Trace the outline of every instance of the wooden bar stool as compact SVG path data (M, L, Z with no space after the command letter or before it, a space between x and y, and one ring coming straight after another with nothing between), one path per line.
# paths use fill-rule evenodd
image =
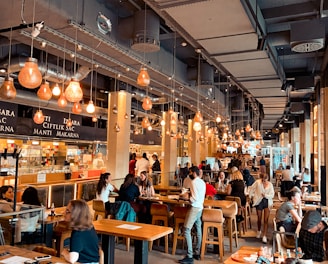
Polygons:
M175 206L173 211L174 213L174 220L175 224L173 240L172 253L172 255L175 255L177 245L177 241L180 240L182 240L184 244L184 239L183 228L185 220L186 215L188 210L188 207ZM179 233L180 231L180 235Z
M221 263L223 260L224 250L223 239L224 241L223 234L223 225L224 221L223 214L221 209L212 209L204 208L203 211L202 215L203 227L203 233L201 251L201 259L203 259L204 258L205 248L207 244L211 244L216 245L216 243L219 247L219 252ZM217 229L218 234L217 238L211 237L209 233L209 228L213 228L212 227Z
M234 196L226 196L225 200L234 201L237 203L238 209L238 213L236 214L240 214L244 219L242 220L237 223L238 228L240 237L242 236L242 229L244 234L245 234L245 230L247 230L246 223L246 215L245 208L246 207L242 206L240 197Z
M236 202L234 202L233 205L228 208L222 208L223 215L225 219L225 224L226 230L228 234L230 245L230 251L232 254L232 242L234 236L235 238L236 249L238 246L238 232L236 220L236 216L238 213L238 207Z
M167 205L165 204L152 203L151 205L150 212L152 216L152 223L153 225L160 224L158 225L168 226L170 215L169 210ZM165 238L165 253L168 253L168 235L166 235ZM153 241L149 242L149 251L153 250L152 249Z

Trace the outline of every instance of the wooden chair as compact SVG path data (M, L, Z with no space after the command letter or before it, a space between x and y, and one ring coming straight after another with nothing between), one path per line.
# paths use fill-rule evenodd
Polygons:
M223 214L221 209L212 209L204 208L202 215L203 227L203 233L201 251L201 256L202 260L204 257L205 249L207 244L211 244L216 245L216 243L219 247L219 253L221 262L223 262L224 249L223 238L223 225L224 221ZM215 239L213 236L210 236L209 229L211 228L216 228L217 230L218 235Z
M183 226L185 221L185 217L189 208L185 207L176 206L173 211L174 213L174 220L175 224L173 240L172 253L172 255L175 255L177 245L177 241L180 240L184 241Z
M102 200L97 200L95 199L94 198L92 207L94 211L94 215L93 220L98 220L98 217L101 217L103 219L107 218L107 216L104 203Z
M238 245L238 231L237 227L236 216L238 213L238 206L236 202L234 202L233 205L228 208L222 208L223 215L225 219L225 227L228 234L230 245L230 251L232 254L232 241L234 237L235 239L235 244L237 249Z
M41 253L48 255L55 256L57 255L57 253L56 249L44 246L37 246L35 247L34 247L32 251L38 252Z
M234 196L226 196L225 200L234 201L237 203L238 209L238 214L243 216L241 217L245 218L243 220L238 222L237 224L239 232L240 238L242 235L242 228L245 235L246 225L246 220L247 214L246 216L246 211L245 207L241 205L241 201L240 197Z
M153 225L160 224L158 225L168 226L169 222L170 215L169 210L167 205L165 204L152 203L151 205L150 212L152 216L152 223ZM168 253L168 235L166 235L165 238L165 253ZM149 251L151 251L152 250L153 242L152 240L150 243L149 241Z
M60 221L54 226L53 235L54 248L56 249L57 253L57 257L60 257L60 255L64 247L64 241L69 238L70 238L71 234L71 230L69 227L68 223L65 221Z

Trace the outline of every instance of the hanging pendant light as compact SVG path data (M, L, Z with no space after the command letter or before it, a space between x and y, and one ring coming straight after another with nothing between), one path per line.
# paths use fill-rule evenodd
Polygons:
M63 107L62 108L66 107L67 103L67 101L63 92L58 99L57 103L59 107Z
M18 75L18 80L21 85L26 88L30 89L34 89L41 85L42 79L42 75L39 69L38 68L38 63L37 65L38 60L34 58L30 57L26 60L24 67L21 70Z
M67 87L65 91L65 96L68 101L74 103L82 100L83 98L83 93L79 83L78 80L74 79L72 79Z
M33 24L31 36L31 48L30 52L31 56L27 59L23 67L20 71L18 75L18 80L20 84L26 88L30 89L34 89L41 85L42 79L42 75L39 69L38 68L38 60L34 58L33 57L33 47L34 37L37 37L32 33L35 32L40 32L40 29L34 25L35 19L35 7L36 1L34 1L33 10ZM41 26L43 26L42 24L41 22ZM37 31L34 30L39 30Z
M120 132L120 128L118 124L119 123L115 123L115 124L114 128L115 132Z
M124 118L127 119L129 118L128 114L126 113L125 112Z
M164 119L161 119L160 124L161 126L165 126L166 123Z
M194 122L193 126L193 130L197 132L201 130L201 123L199 122Z
M39 111L38 109L34 115L33 120L36 124L41 124L43 123L45 118L43 114L41 109L39 109Z
M56 83L52 90L53 97L54 96L59 96L61 94L61 90L58 84L59 83Z
M92 100L90 100L87 106L86 110L89 114L90 112L90 114L95 112L95 107Z
M12 79L9 75L9 71L11 63L11 52L12 34L12 29L11 27L10 34L9 53L8 65L7 72L7 76L6 76L2 85L0 88L0 97L4 99L9 99L7 100L13 99L16 97L17 91L16 93L16 89L14 86L13 77Z
M146 67L141 67L137 78L137 85L144 87L148 86L150 83L150 78Z
M171 105L168 112L170 115L174 113L173 107Z
M238 128L235 133L235 136L239 137L241 134L240 130Z
M49 85L49 82L45 81L41 84L41 85L37 93L37 95L41 100L45 100L46 101L50 100L52 96L52 92Z
M70 116L66 123L67 128L68 127L72 127L73 124L71 119Z
M75 102L72 107L72 112L76 114L80 114L82 112L82 108L80 103L79 102Z
M216 120L217 123L220 123L221 121L222 120L220 115L217 115Z
M148 131L152 131L152 126L150 124L147 128Z
M248 134L252 129L249 123L248 123L245 128L245 130Z
M175 126L177 124L176 119L174 116L171 116L170 124L171 126Z
M145 97L144 97L142 105L142 108L146 111L148 111L152 109L152 103L151 99L147 96Z
M96 115L93 115L92 118L92 122L96 123L97 121L98 120Z
M0 88L0 97L4 99L9 99L7 100L13 99L15 98L17 93L15 87L14 88L13 78L7 76L4 81L1 87Z
M141 124L143 128L147 128L150 124L148 117L144 117L142 120L142 123Z
M118 109L115 103L112 109L113 114L118 114Z
M200 124L203 120L203 118L199 110L198 110L195 115L194 118L194 122L199 122Z

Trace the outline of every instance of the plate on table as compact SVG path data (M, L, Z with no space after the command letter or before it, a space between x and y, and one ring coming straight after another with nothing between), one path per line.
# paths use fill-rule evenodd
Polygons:
M256 263L257 257L257 255L256 254L244 253L235 253L231 255L232 260L237 261L235 262L246 263Z

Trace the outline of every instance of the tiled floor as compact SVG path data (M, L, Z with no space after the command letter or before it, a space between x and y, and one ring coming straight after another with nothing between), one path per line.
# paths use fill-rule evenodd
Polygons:
M175 257L171 253L171 248L169 248L169 254L164 254L164 246L157 247L155 242L153 249L149 254L149 264L155 263L158 264L164 264L177 263L179 259L184 258L186 251L178 248ZM254 209L252 211L252 230L248 229L248 230L243 237L238 239L239 247L244 245L251 246L255 246L259 247L264 245L260 239L256 239L256 233L257 229L256 220L256 213ZM120 244L116 246L115 255L115 263L133 263L134 255L134 247L131 245L130 252L126 252L124 244ZM193 261L196 263L204 263L208 264L219 263L219 258L217 254L213 254L210 250L206 254L204 260L198 261ZM272 218L276 211L272 211L270 215L269 223L268 242L267 246L270 247L272 246ZM229 251L229 242L227 237L225 237L224 246L225 244L225 249L224 260L228 258L231 254ZM233 246L233 251L236 251L238 249Z

